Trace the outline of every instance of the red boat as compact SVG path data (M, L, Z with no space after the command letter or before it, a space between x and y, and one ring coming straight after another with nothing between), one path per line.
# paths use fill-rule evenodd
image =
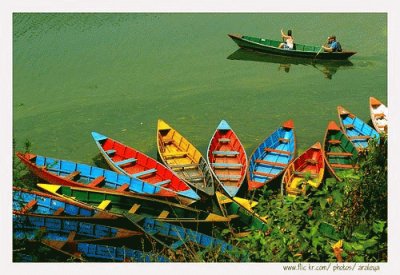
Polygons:
M124 174L130 177L137 178L150 184L160 186L177 194L182 204L188 205L197 201L200 200L199 195L187 184L182 180L171 170L167 168L161 163L139 151L122 143L98 133L92 131L92 136L95 141L97 146L105 160L114 171Z
M285 188L288 195L295 196L306 193L306 186L309 185L315 188L318 188L322 181L324 175L325 165L324 156L321 144L317 142L309 148L298 157L291 163L290 163L283 176L282 181L282 189Z

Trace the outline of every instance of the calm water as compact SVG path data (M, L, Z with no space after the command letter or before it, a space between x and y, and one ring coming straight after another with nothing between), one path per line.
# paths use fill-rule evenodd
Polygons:
M328 120L337 120L336 105L342 105L364 120L369 120L368 99L371 94L387 104L387 14L278 14L195 14L14 14L13 63L13 132L19 150L27 138L32 144L32 152L58 158L90 163L98 152L90 133L96 131L123 142L152 156L156 157L156 122L160 117L179 131L204 153L215 128L225 118L238 135L249 154L262 140L287 119L294 119L299 149L304 149L317 141L322 141ZM339 65L283 64L264 55L240 51L227 34L238 33L280 40L280 28L291 28L297 43L322 45L329 34L336 34L344 49L358 51L349 64Z

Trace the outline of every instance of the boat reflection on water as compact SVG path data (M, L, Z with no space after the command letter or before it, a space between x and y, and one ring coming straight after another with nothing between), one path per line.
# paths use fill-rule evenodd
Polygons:
M348 60L338 61L331 61L317 60L301 58L287 57L261 53L249 50L239 49L227 57L227 59L234 60L254 61L272 63L279 64L278 69L283 71L289 74L292 65L299 65L310 66L318 70L323 73L324 77L328 79L332 79L332 76L340 69L353 66L352 62Z

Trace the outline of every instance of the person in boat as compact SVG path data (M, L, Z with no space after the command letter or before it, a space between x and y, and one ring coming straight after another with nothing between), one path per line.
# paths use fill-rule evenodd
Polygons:
M341 52L342 50L340 43L337 41L336 40L336 36L334 35L330 36L328 38L327 44L322 46L323 50L326 52Z
M282 29L281 31L281 35L282 37L285 41L284 43L280 43L279 48L281 48L289 50L293 50L294 48L294 39L292 35L292 31L290 30L289 29L287 34L285 34Z

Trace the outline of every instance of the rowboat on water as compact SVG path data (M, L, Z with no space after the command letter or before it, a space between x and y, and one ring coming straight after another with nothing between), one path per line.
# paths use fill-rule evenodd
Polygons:
M364 151L368 146L368 141L371 139L375 139L379 143L380 136L378 132L362 120L341 106L338 106L337 109L338 114L341 128L343 132L347 135L349 139L354 145L358 151Z
M76 200L86 203L98 209L107 211L113 214L123 216L126 214L138 214L147 217L151 217L157 220L173 223L179 223L188 224L228 222L230 219L219 215L176 203L140 195L126 195L113 191L102 191L93 189L77 187L57 185L47 184L37 184L39 188L51 194L63 197L66 199L75 201Z
M170 249L175 250L183 247L183 246L191 248L195 246L198 247L215 249L219 248L222 253L233 250L233 246L224 241L194 230L176 225L165 222L162 222L149 217L145 217L134 214L125 215L131 221L142 231L157 242Z
M114 243L143 235L143 232L129 230L115 227L75 220L63 219L56 216L34 215L13 213L13 230L14 238L19 239L35 240L38 236L38 230L42 231L41 239L45 239L57 241L81 241L103 243Z
M116 140L103 135L96 132L92 132L92 136L95 141L97 146L105 160L114 171L124 174L130 177L136 177L143 181L156 186L160 186L177 194L181 203L188 205L201 199L199 196L187 183L182 180L172 171L159 162L143 153Z
M249 165L249 170L247 174L248 190L254 190L263 187L281 175L286 168L296 155L296 139L294 129L294 124L292 120L286 121L260 144L253 152L250 158Z
M306 193L306 188L308 184L314 188L318 188L322 181L324 175L325 167L325 163L321 144L318 141L299 156L291 163L288 166L282 177L282 193L284 188L289 196L295 196Z
M53 241L54 240L43 240L42 243L53 249L66 255L71 258L86 262L169 262L168 258L152 253L145 252L140 249L132 249L125 246L113 246L102 244L83 242Z
M267 227L266 225L267 221L267 217L262 217L258 214L252 209L259 203L255 201L237 197L230 198L222 193L217 191L216 196L219 207L226 217L232 218L232 223L236 223L237 227L241 226L243 230L242 232L233 232L238 236L244 236L248 234L250 229L266 231Z
M370 112L371 120L375 129L378 133L385 133L387 134L388 121L387 116L388 112L388 108L380 101L374 97L370 97L369 100Z
M38 215L57 216L55 217L68 219L75 218L84 221L95 223L102 221L110 222L118 219L118 217L104 211L99 211L88 205L75 201L68 200L61 197L54 196L47 193L15 187L13 187L13 213L18 214L30 214L31 216Z
M18 152L16 154L27 167L31 171L40 178L50 183L68 186L74 186L90 188L103 191L114 190L126 195L133 194L139 194L155 197L177 199L177 193L156 184L150 184L140 179L131 177L108 170L97 167L66 160L56 159L28 153L23 154Z
M223 189L230 197L234 197L237 193L242 185L245 178L248 165L247 156L244 148L236 134L225 120L222 120L219 124L210 141L207 151L207 159L208 163L211 168L216 180Z
M187 183L195 190L201 191L201 193L209 196L213 196L215 192L214 181L213 175L210 167L200 151L178 132L164 121L159 118L157 128L157 145L159 157L166 166L172 170L183 180Z
M305 58L316 60L343 60L347 59L357 53L353 51L331 52L324 52L321 46L313 46L294 43L294 49L292 50L283 49L279 48L281 41L255 37L236 34L227 34L239 47L252 50L270 54L279 55L290 57Z
M342 131L338 125L334 121L330 121L325 132L324 142L323 147L324 157L327 165L333 175L340 181L343 179L339 176L342 171L350 169L358 169L359 165L357 164L358 156L358 152L354 145Z

